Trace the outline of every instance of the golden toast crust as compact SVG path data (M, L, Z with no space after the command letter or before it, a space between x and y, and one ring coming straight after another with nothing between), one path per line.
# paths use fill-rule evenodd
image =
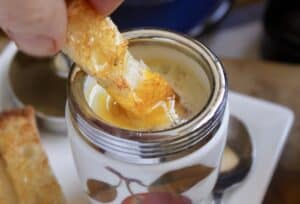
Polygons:
M34 109L31 107L27 107L22 109L7 111L0 114L0 154L4 162L7 174L9 176L16 193L18 201L18 204L61 204L66 203L58 183L52 173L48 163L48 160L40 142L39 134L36 125L34 113Z
M146 115L157 103L166 102L175 99L176 95L171 87L166 80L157 73L151 71L145 64L134 59L128 50L128 44L127 40L123 38L117 28L110 19L102 16L95 10L89 4L86 0L72 0L68 7L68 25L66 46L63 51L82 68L86 72L91 76L96 78L98 82L109 94L116 101L126 110L136 115Z

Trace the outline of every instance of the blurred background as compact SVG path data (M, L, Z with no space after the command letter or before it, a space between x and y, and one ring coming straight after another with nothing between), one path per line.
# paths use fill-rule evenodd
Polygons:
M223 62L228 75L231 90L261 98L288 106L295 112L296 121L269 187L264 200L264 204L300 204L300 99L299 95L300 89L300 0L295 0L125 0L124 4L111 16L122 31L140 27L158 27L188 34L200 41L210 48ZM0 50L9 42L0 31Z
M213 50L217 55L229 57L240 57L263 58L273 60L292 62L300 62L300 54L299 50L300 46L299 27L300 22L299 1L287 0L271 0L267 1L259 0L168 0L126 0L122 6L117 11L113 13L112 18L121 30L126 30L141 27L158 27L188 34L200 40Z

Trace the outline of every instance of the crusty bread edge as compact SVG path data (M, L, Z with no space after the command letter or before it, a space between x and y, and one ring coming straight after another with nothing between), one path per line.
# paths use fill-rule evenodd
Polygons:
M37 128L35 120L35 111L33 107L31 106L26 106L26 107L18 109L9 109L4 111L0 113L0 128L9 120L17 116L21 116L25 117L33 122L33 123L36 129ZM32 121L33 120L35 121Z
M17 109L11 109L5 110L2 112L0 112L0 129L3 128L14 120L18 118L21 118L28 121L32 127L33 134L38 135L37 139L38 139L39 142L48 164L47 164L50 171L52 175L52 178L57 185L58 189L57 189L61 195L61 204L66 203L66 199L64 195L64 193L59 182L56 177L50 164L48 156L43 146L40 141L40 134L38 129L36 120L35 115L35 109L31 106L25 106L25 107ZM17 199L21 199L17 195ZM14 185L15 185L13 181L12 183ZM10 174L9 171L8 174Z

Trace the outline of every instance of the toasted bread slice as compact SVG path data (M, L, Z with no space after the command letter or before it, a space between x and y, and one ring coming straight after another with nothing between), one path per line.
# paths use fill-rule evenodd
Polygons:
M154 107L160 104L164 104L169 105L170 100L175 100L176 94L166 80L157 73L151 71L142 61L138 61L132 56L128 50L128 42L122 36L110 18L101 16L86 0L72 0L68 6L68 25L66 46L63 51L79 66L90 75L96 78L98 82L124 109L137 115L144 115L152 111Z
M0 155L0 204L17 204L18 202L16 194L14 188L12 184L9 176L6 170L6 166L5 163L1 157Z
M17 196L18 204L61 204L65 203L64 197L60 188L60 187L52 173L45 153L40 142L39 134L36 125L33 108L29 107L22 109L8 111L0 114L0 154L2 158L6 173L7 173Z

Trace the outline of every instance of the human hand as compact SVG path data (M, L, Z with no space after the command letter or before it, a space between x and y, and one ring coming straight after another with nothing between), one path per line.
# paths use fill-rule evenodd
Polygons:
M64 0L0 0L0 27L4 30L11 40L15 41L19 49L29 54L37 56L43 56L52 55L59 51L63 47L66 36L67 16L66 4ZM108 15L121 4L122 0L87 0L103 15Z

